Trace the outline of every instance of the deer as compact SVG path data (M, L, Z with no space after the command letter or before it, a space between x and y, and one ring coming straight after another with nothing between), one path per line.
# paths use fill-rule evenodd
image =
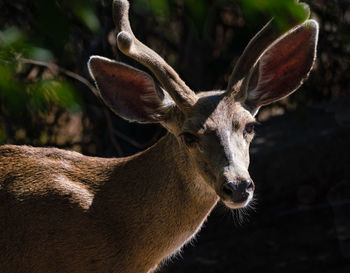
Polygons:
M248 172L249 160L249 147L253 138L257 112L263 106L282 99L297 90L308 76L315 61L319 26L315 20L309 19L299 22L295 21L285 33L275 32L272 20L250 41L232 71L226 89L201 92L193 92L165 60L135 37L129 22L129 2L125 0L114 0L112 8L119 50L148 69L153 75L123 63L99 56L91 56L88 65L89 71L97 87L97 95L117 115L131 122L160 124L168 131L161 139L148 149L131 156L119 158L103 158L86 156L76 152L54 148L8 145L0 146L0 268L3 273L65 272L76 273L148 273L156 271L162 262L176 253L194 237L218 202L233 210L248 207L253 199L255 185Z

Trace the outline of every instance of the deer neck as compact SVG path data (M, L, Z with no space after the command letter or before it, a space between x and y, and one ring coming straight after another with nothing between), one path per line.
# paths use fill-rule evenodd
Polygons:
M197 232L218 200L216 193L206 184L190 162L186 153L173 135L168 134L150 148L143 152L117 162L114 169L113 181L107 184L111 185L110 189L106 189L108 195L101 198L110 200L109 206L112 210L108 218L115 221L111 225L116 227L128 246L133 246L131 255L138 257L138 253L149 253L148 261L154 264L177 250ZM123 225L123 219L128 219L128 226ZM140 238L139 234L146 235Z
M172 134L169 133L148 149L134 156L129 157L127 161L121 166L123 170L127 170L130 166L139 176L134 178L134 183L143 189L143 194L147 193L153 196L160 201L165 200L170 201L169 196L174 195L183 198L172 200L175 203L182 203L178 200L188 199L187 203L196 206L200 205L212 207L217 202L218 198L215 192L204 180L190 160L188 153L185 149ZM119 166L116 168L119 170Z

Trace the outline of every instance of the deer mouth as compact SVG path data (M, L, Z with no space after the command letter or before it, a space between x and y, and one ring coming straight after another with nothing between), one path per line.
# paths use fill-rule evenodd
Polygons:
M223 202L225 206L231 209L238 209L246 207L250 203L253 198L253 194L251 193L250 193L247 198L243 199L239 201L235 201L229 200L226 198L220 198L222 202Z

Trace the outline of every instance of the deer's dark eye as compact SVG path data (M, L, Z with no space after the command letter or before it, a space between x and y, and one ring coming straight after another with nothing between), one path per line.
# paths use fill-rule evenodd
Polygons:
M188 147L193 147L197 142L198 144L198 140L199 140L197 136L191 133L185 132L181 133L180 135L185 143Z
M250 134L248 135L254 134L255 130L254 132L254 123L250 123L246 124L244 131L245 134Z

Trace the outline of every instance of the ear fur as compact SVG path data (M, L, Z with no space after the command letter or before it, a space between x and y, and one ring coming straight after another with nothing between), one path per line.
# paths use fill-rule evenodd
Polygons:
M134 121L142 123L152 123L161 121L168 110L175 105L168 94L157 85L149 74L122 63L98 56L92 56L88 63L89 71L97 86L99 95L107 106L116 114L130 121Z
M255 115L260 106L269 104L285 97L297 90L308 76L316 57L316 50L318 38L318 23L313 20L307 20L302 24L297 26L282 36L269 46L260 57L247 79L248 83L245 103Z

